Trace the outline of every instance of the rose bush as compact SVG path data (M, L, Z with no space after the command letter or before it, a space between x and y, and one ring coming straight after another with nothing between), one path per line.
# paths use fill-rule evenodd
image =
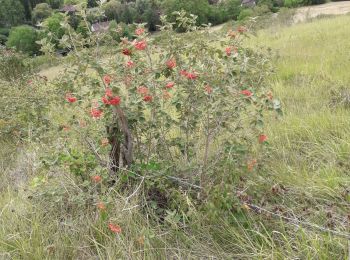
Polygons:
M253 170L259 163L259 154L268 139L264 133L263 122L265 111L272 110L280 111L279 102L273 99L271 92L265 86L265 77L270 71L269 59L263 54L243 47L242 42L247 29L243 27L230 31L223 38L213 38L209 28L205 27L196 28L195 16L189 16L179 12L176 25L186 28L187 33L177 34L177 28L163 17L161 30L164 40L157 43L145 30L143 25L139 25L135 33L133 42L125 38L105 55L100 50L99 46L88 49L78 42L81 37L70 33L69 25L65 25L69 35L61 43L73 48L71 62L64 73L56 82L56 86L62 97L59 105L63 105L64 113L71 116L69 128L79 134L83 141L89 140L87 147L95 154L96 160L107 171L102 171L102 183L114 186L116 182L123 188L131 187L136 180L144 180L145 196L147 202L154 202L160 208L175 208L180 206L173 202L182 194L188 194L201 205L230 210L236 197L231 191L237 174ZM97 171L91 169L78 173L95 176ZM76 146L77 142L71 141L69 145ZM69 131L63 134L69 139ZM94 39L105 37L93 35Z

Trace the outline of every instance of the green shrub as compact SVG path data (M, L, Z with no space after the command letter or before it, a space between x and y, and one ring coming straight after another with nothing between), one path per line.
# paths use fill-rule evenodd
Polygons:
M24 25L25 26L14 27L16 28L11 29L7 44L8 47L14 48L18 51L31 55L39 53L40 47L36 42L39 39L37 31L32 27Z
M35 8L33 10L32 15L32 19L33 23L37 23L42 21L43 20L47 18L52 14L52 10L49 4L45 3L39 3L41 4L37 4Z
M304 5L304 0L284 0L284 6L287 7L296 7Z
M8 37L10 32L10 29L8 28L0 28L0 35L3 35Z
M63 27L62 29L61 22L65 21L64 20L64 15L60 13L56 13L44 20L43 24L44 24L45 31L48 36L51 42L57 46L58 46L59 40L61 39L65 32L65 30Z
M25 78L31 71L31 69L25 61L26 56L25 58L24 54L16 53L10 50L0 49L0 81L8 81L8 82L21 80Z
M4 35L0 34L0 44L1 44L5 45L7 41L8 37Z
M242 21L249 17L251 17L255 14L254 13L253 9L246 8L246 9L241 10L241 11L237 19L240 21Z

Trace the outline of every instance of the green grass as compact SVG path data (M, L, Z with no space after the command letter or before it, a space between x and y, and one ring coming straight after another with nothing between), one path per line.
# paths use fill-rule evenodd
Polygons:
M79 200L79 188L74 184L69 176L59 172L49 174L50 182L44 180L40 192L33 192L31 185L18 186L17 191L13 187L7 188L7 183L13 186L7 176L13 175L14 147L8 142L4 142L0 155L3 162L0 169L6 184L0 185L0 259L212 259L348 259L348 240L314 229L292 225L284 220L249 210L244 215L232 213L231 219L209 219L201 212L191 211L193 221L180 228L169 220L164 224L154 223L136 208L124 211L124 200L115 190L109 205L113 220L122 226L124 232L118 237L111 235L95 208L91 209ZM263 171L252 173L243 184L254 203L279 214L290 217L300 217L303 221L345 233L349 231L348 217L350 206L349 188L350 150L350 110L341 102L342 96L333 95L350 84L350 51L349 16L342 16L289 27L276 27L259 32L257 37L248 41L251 46L261 45L271 47L277 55L274 59L276 73L270 80L274 96L282 100L284 116L277 120L271 118L267 131L270 143L269 154L264 160ZM35 168L31 160L27 160L20 169L30 172ZM138 205L141 199L135 196L127 207ZM41 192L47 192L44 197Z

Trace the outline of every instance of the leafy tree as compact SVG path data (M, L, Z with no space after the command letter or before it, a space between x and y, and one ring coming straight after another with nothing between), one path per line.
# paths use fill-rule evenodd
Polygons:
M47 18L52 14L52 10L49 4L45 3L39 3L41 4L37 4L37 6L33 9L32 16L33 23L37 23Z
M208 21L209 8L210 6L207 0L190 0L192 1L184 0L169 0L162 3L165 10L165 13L169 16L172 21L175 21L175 17L173 13L174 12L178 11L183 10L187 12L198 16L197 23L198 25L207 23Z
M65 32L64 28L61 27L61 23L64 19L64 15L60 13L56 13L44 20L44 25L46 29L48 35L52 43L56 45L57 47L59 40L60 39L61 39Z
M24 22L25 18L25 12L24 8L22 4L19 0L0 0L0 25L2 25L6 27L10 27L18 25Z
M29 54L30 55L36 54L39 52L40 46L35 42L39 39L38 34L36 30L32 27L25 25L13 28L10 32L10 34L7 42L7 46L13 48L14 48L18 51Z
M62 0L46 0L46 1L53 9L57 9L61 7L62 6L64 1Z
M87 6L90 8L98 6L98 2L95 0L87 0Z
M109 20L113 20L120 21L123 6L119 1L115 0L111 0L103 5L103 7L102 7L104 11L106 16Z

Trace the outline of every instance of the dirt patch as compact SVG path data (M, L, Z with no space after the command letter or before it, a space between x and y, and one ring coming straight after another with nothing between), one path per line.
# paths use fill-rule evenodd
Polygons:
M294 17L293 16L294 23L302 22L308 19L318 17L316 16L323 15L338 15L350 13L350 1L342 1L340 2L333 2L320 5L310 6L298 8L298 9Z

